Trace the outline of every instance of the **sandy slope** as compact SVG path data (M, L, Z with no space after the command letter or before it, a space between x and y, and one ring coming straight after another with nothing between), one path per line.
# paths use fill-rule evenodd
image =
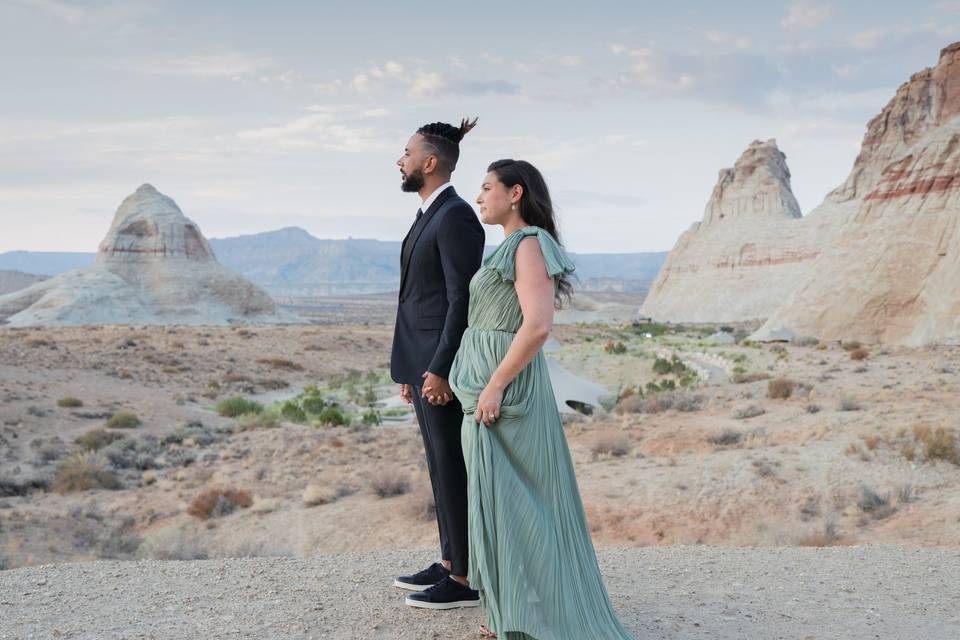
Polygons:
M328 639L397 638L474 638L483 613L476 609L432 613L403 606L402 593L388 585L390 576L432 560L429 551L380 551L297 559L241 558L200 561L99 562L40 566L0 572L0 638L130 639L135 638L303 638ZM894 546L742 549L679 546L601 551L600 559L614 606L629 629L640 639L824 639L869 638L954 639L960 635L960 617L954 604L960 599L960 551L903 548Z

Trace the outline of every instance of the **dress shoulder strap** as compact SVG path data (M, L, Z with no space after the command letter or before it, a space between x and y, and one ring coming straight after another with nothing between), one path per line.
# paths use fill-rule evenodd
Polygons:
M542 228L533 226L528 226L516 231L506 238L502 244L485 260L484 266L498 271L504 281L515 282L515 256L517 248L523 239L532 236L537 236L548 274L554 279L572 273L575 269L573 262L549 232Z

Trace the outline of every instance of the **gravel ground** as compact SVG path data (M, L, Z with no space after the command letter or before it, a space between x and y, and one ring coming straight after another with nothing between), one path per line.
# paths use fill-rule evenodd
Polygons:
M478 609L431 612L404 607L402 593L390 586L393 575L417 569L434 559L429 551L369 552L307 558L240 558L199 561L110 561L39 566L0 572L0 638L171 639L303 638L325 639L475 639L482 614ZM884 546L756 549L677 546L603 550L599 557L614 605L627 627L640 639L779 639L816 640L855 638L920 640L960 638L960 550L925 549Z

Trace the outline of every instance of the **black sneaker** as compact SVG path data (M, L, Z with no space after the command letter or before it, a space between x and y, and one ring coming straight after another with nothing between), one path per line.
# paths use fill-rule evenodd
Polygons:
M412 593L406 597L405 602L408 606L431 609L448 609L466 607L479 607L479 595L477 591L464 586L452 578L449 577L421 592Z
M440 582L451 574L441 563L434 563L428 568L410 576L400 576L394 582L394 586L406 590L419 592Z

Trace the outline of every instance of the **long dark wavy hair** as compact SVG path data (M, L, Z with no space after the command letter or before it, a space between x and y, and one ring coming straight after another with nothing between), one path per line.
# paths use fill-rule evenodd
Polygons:
M518 184L524 189L519 204L519 214L527 225L540 227L545 230L562 246L561 240L556 223L554 209L547 185L540 171L530 163L522 160L502 159L490 164L487 171L495 174L501 183L509 189ZM559 309L572 298L573 288L570 279L565 275L560 276L555 295L555 306Z

